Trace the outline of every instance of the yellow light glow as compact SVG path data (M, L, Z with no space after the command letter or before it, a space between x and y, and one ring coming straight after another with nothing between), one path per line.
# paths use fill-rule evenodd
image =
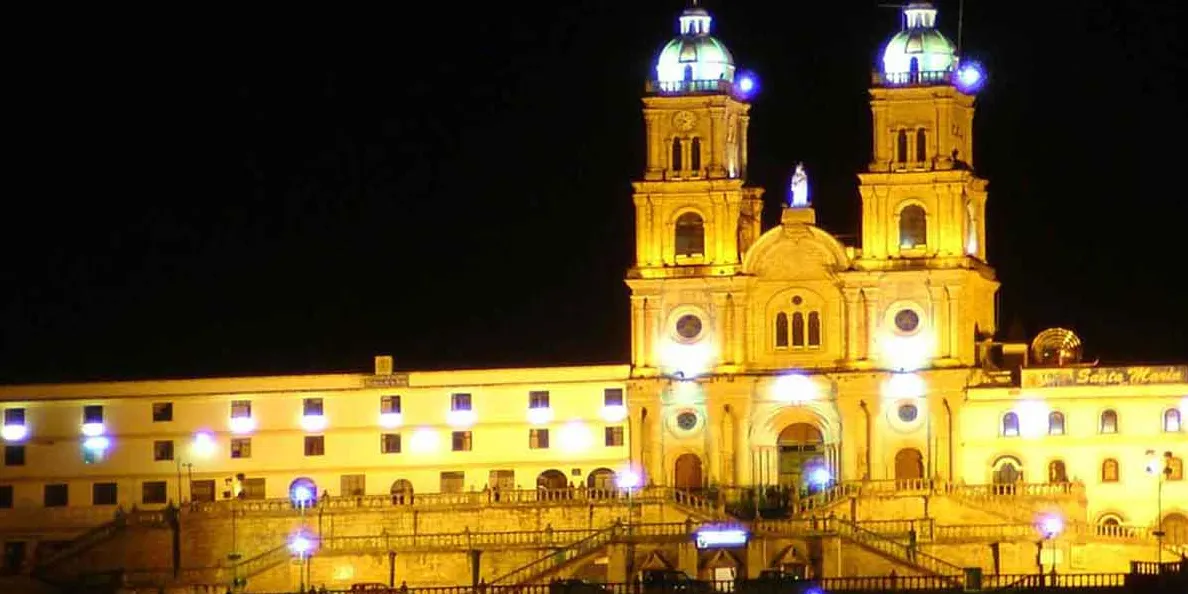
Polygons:
M882 396L886 399L894 400L905 399L917 399L923 397L927 391L926 383L922 377L915 373L894 373L882 385Z
M814 381L805 375L795 373L782 375L776 378L771 389L771 399L781 402L799 404L817 400L820 396L820 388Z
M214 454L217 447L214 437L210 434L205 432L195 434L191 447L191 453L194 457L201 458L210 458Z
M686 379L691 379L704 374L711 370L716 354L716 350L711 341L707 339L693 344L682 344L668 339L663 342L659 351L661 359L661 366L666 373L672 375L679 375Z
M529 408L527 412L527 419L529 423L536 425L541 425L549 423L553 420L553 412L551 408L545 407L540 407L536 408Z
M351 565L337 565L333 571L333 580L338 581L349 581L355 578L355 568Z
M415 431L411 437L409 445L411 451L415 453L433 453L438 449L439 439L437 432L428 428L422 428Z
M602 407L601 416L605 422L612 423L616 423L621 422L626 419L628 414L626 406L620 405L611 405Z
M319 432L324 431L327 425L327 418L323 415L304 415L301 419L301 427L307 432Z
M97 437L102 435L105 431L105 427L103 423L86 423L81 426L81 431L84 436L91 437Z
M476 413L472 410L452 410L447 413L447 421L450 426L457 428L467 428L472 426L476 421Z
M254 431L256 426L255 419L252 417L248 416L246 417L234 417L230 419L229 425L232 432L238 434L245 434Z
M580 421L571 421L562 428L559 436L561 449L568 453L577 453L589 451L593 444L593 436L590 428Z
M402 425L402 413L383 413L380 415L379 422L380 426L384 428L391 429L399 427Z
M703 388L697 382L689 380L676 382L671 386L670 391L673 402L679 404L692 404L699 403L702 399Z
M1014 409L1019 420L1019 428L1020 436L1027 438L1033 438L1045 435L1048 429L1048 417L1050 410L1044 401L1034 400L1025 400L1019 402Z
M932 356L932 337L924 330L912 336L900 336L890 333L885 334L879 342L883 361L887 368L905 372L917 371L927 366Z

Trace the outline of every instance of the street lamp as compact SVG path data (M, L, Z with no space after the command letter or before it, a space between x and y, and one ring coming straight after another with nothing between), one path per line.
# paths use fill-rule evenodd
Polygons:
M1054 581L1056 570L1056 554L1054 539L1062 533L1064 528L1064 523L1062 517L1055 515L1049 515L1042 518L1039 524L1039 529L1044 539L1041 543L1041 548L1043 543L1053 543L1050 548L1051 566L1051 571ZM1042 574L1043 570L1042 559L1042 547L1041 550L1041 556L1040 569Z
M290 551L302 564L300 580L300 591L304 592L306 588L306 583L309 582L309 559L316 549L317 543L315 538L307 533L302 529L290 538L288 547Z
M633 510L632 493L641 483L641 476L633 470L629 468L619 473L616 479L617 486L627 491L628 511L628 526L630 530L632 522Z
M1154 450L1146 450L1148 461L1146 468L1147 473L1156 477L1157 485L1157 506L1156 529L1153 533L1157 542L1157 564L1162 567L1162 540L1165 534L1162 523L1162 490L1165 479L1171 478L1173 455L1171 451L1165 451L1161 459L1157 457Z

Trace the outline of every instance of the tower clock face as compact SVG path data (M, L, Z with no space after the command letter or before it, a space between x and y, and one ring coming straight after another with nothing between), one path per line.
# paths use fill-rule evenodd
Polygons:
M696 117L692 112L686 111L680 111L675 114L673 120L674 124L679 130L686 131L692 128L696 121Z

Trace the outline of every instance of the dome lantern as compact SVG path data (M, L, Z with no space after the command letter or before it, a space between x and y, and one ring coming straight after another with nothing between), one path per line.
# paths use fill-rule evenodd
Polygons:
M937 10L931 2L911 2L903 7L903 28L887 44L882 52L880 82L888 86L948 84L958 60L954 46L936 27Z
M732 55L723 43L711 35L713 18L709 13L694 2L692 6L684 10L678 19L678 36L667 43L660 52L655 65L655 79L649 82L649 91L664 94L688 94L730 92L735 78L735 68Z

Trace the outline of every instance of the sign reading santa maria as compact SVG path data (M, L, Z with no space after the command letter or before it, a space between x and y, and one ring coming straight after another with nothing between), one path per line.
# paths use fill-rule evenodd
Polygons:
M1023 369L1022 387L1027 388L1078 386L1112 386L1145 385L1188 383L1188 366L1137 366L1129 367L1060 368L1056 369Z

